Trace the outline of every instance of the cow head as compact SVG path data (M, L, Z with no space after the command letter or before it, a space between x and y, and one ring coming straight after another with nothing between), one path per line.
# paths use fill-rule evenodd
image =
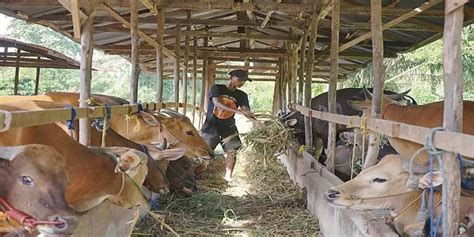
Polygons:
M196 176L196 163L192 161L192 159L185 157L183 157L175 161L171 161L166 171L166 175L169 182L171 190L179 195L187 197L191 196L197 190L195 178Z
M0 147L0 189L0 195L14 208L26 213L39 221L57 221L61 224L51 225L38 225L37 228L40 233L47 234L71 234L77 224L77 219L73 210L68 207L64 194L67 183L67 177L65 172L63 159L59 153L51 147L43 145L27 145L23 146Z
M409 173L403 159L396 155L388 155L381 160L378 164L363 171L355 178L347 182L331 188L326 193L326 200L334 206L358 209L393 209L397 207L397 200L401 197L397 195L402 195L411 192L417 191L417 190L406 186L409 177ZM417 176L419 188L425 188L429 187L430 174ZM441 177L438 172L434 172L433 177L433 184L436 186L441 184Z
M213 153L209 146L199 134L197 130L186 116L180 114L174 111L170 110L162 110L160 114L155 114L155 118L160 121L163 125L165 129L165 136L167 139L168 145L174 148L179 147L187 149L186 156L189 158L196 158L204 160L209 160Z
M169 184L165 174L170 161L173 161L183 157L187 150L182 148L177 148L162 150L160 150L153 146L147 145L147 150L150 156L148 162L148 171L147 178L143 184L151 191L158 193L165 193L169 192Z

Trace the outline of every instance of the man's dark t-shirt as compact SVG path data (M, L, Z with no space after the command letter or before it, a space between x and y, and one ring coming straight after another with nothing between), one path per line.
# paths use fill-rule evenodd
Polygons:
M221 131L232 128L235 124L234 115L227 119L221 119L216 117L213 112L214 108L214 104L212 100L213 97L219 97L227 103L231 103L236 106L229 106L232 107L237 108L245 106L250 108L247 94L240 90L236 89L232 91L227 88L226 85L220 85L214 84L209 91L209 95L208 108L205 123L203 124L202 131L208 133L215 129Z

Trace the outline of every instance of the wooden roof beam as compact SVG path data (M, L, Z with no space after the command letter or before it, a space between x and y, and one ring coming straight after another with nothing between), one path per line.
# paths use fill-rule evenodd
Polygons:
M214 2L211 4L200 4L193 1L187 0L163 0L159 6L167 8L176 8L192 10L207 10L224 9L236 11L278 11L291 13L312 12L315 8L315 4L311 3L291 4L293 3L246 3L224 2Z
M101 3L100 6L119 22L121 23L128 28L130 28L130 23L120 16L120 14L118 13L105 3ZM158 42L154 39L140 30L138 30L138 35L142 38L148 43L156 48L160 47L159 46ZM172 58L177 58L176 54L171 51L164 46L162 48L165 55Z
M427 10L434 6L444 1L442 0L433 0L423 4L417 8L403 14L391 21L387 23L382 26L382 30L385 30L402 22L417 15L422 12ZM364 34L345 44L340 46L339 51L340 52L341 52L363 41L368 39L372 36L372 32L371 31Z

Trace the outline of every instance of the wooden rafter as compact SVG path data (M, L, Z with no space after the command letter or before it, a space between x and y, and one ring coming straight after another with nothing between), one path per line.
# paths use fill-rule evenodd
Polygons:
M385 30L402 22L417 15L422 12L444 1L442 0L433 0L431 1L426 3L418 7L417 8L405 13L397 18L387 23L382 26L382 30ZM368 32L364 34L347 43L343 45L339 48L340 52L341 52L363 41L368 39L372 36L372 32Z

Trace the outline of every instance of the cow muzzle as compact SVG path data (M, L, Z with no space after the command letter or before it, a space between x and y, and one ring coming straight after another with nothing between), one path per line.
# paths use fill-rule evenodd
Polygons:
M78 219L74 216L63 216L53 215L48 218L48 220L56 222L58 222L58 224L52 225L38 225L37 227L38 231L42 234L53 234L58 235L56 234L67 235L71 235L77 226L78 222Z

